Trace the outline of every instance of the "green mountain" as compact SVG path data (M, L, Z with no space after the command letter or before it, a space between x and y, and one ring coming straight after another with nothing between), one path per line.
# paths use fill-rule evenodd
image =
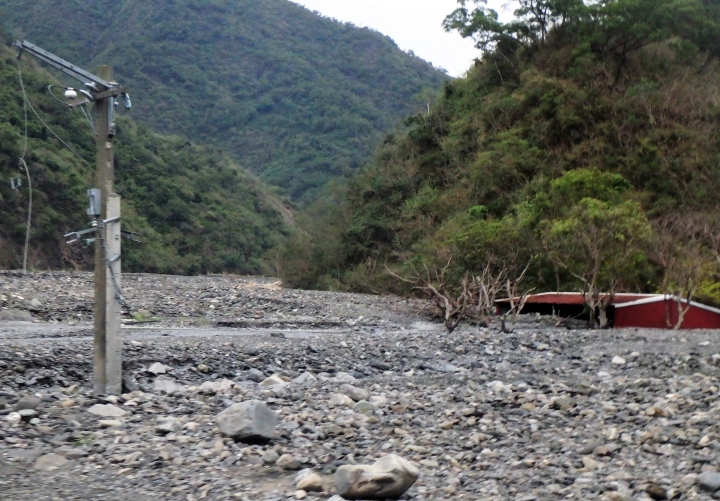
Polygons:
M102 0L82 3L72 0L1 0L0 17L11 32L86 68L105 63L114 66L117 78L131 87L136 119L156 131L180 135L192 141L212 144L229 153L237 161L297 200L333 179L348 175L364 164L384 134L393 128L402 117L425 107L427 90L439 88L446 75L425 62L398 49L390 39L377 32L324 18L288 0Z
M586 4L579 0L534 2L543 8L534 12L532 2L522 0L515 21L505 24L480 3L464 2L446 21L447 26L475 39L486 51L481 61L462 79L446 83L437 104L428 112L408 117L406 130L387 136L372 162L329 202L318 203L299 218L305 230L294 235L287 247L283 264L286 281L302 286L377 291L407 288L387 272L386 266L402 277L426 278L442 268L457 286L463 274L499 273L504 270L517 278L526 266L525 285L536 290L615 290L696 293L717 303L720 298L720 213L717 195L720 191L720 62L720 2L707 0L604 0Z
M123 266L126 271L172 273L197 273L220 272L256 273L268 272L267 255L284 237L288 227L281 213L285 208L264 184L214 148L195 144L183 138L157 134L126 116L120 116L116 139L116 191L123 196L123 228L140 233L141 242L124 242L123 247ZM95 146L92 132L80 112L64 106L49 95L47 85L56 81L27 56L20 62L29 100L47 127L28 109L28 135L26 159L32 182L33 205L28 267L38 269L87 268L92 266L92 249L78 243L66 245L62 235L88 227L86 189L93 186ZM18 170L18 159L24 150L25 116L16 60L16 51L0 45L0 268L21 269L28 204L27 182L23 170ZM12 191L9 180L17 177L22 178L22 187Z

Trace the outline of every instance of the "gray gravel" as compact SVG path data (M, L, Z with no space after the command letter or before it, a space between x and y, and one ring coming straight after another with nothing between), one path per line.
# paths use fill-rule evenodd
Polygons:
M572 499L625 500L674 499L719 499L720 338L717 331L586 330L554 328L552 319L524 317L511 335L495 329L464 326L450 335L421 315L422 304L394 298L282 290L271 281L238 277L171 277L163 294L161 277L138 275L126 280L125 292L136 310L147 309L161 324L128 323L124 330L124 367L129 393L97 399L90 392L91 357L90 326L82 313L88 275L42 274L30 277L0 273L0 293L7 299L1 308L29 310L40 323L0 322L0 498L9 500L280 499L331 499L334 471L344 464L370 464L392 452L419 465L420 477L403 498L418 500L454 499L523 501ZM278 415L277 437L270 442L247 444L221 435L215 417L233 403L259 399ZM299 469L310 468L321 477L320 492L298 491L295 478ZM253 320L254 325L230 328L218 322ZM99 403L109 415L105 418L87 411ZM53 293L51 283L60 283L65 294ZM293 313L303 321L279 322ZM258 383L271 376L274 384Z

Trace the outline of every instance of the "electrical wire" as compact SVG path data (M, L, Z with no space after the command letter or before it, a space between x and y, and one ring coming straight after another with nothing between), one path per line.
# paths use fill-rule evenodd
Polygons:
M63 101L55 96L56 95L52 92L52 88L55 87L59 87L56 85L51 85L53 84L49 85L48 84L47 88L51 96L57 101L66 106L70 107L70 106L67 102Z
M77 105L85 118L86 118L90 127L93 131L96 134L95 125L88 112L86 108L87 103L81 104ZM47 86L48 91L53 98L60 103L64 105L69 107L73 107L68 103L60 99L53 93L52 88L55 87L61 87L53 84Z
M18 71L19 78L21 83L21 88L23 93L24 99L28 106L33 112L37 118L50 132L56 138L69 150L74 154L84 163L89 167L93 166L75 150L70 146L52 130L52 128L43 120L35 109L30 101L27 96L23 82L22 78L22 74L20 66L19 61L17 61Z
M32 187L30 173L24 158L19 158L20 162L24 168L27 177L28 185L28 193L29 197L28 202L28 211L26 231L25 243L23 259L23 273L27 273L27 263L29 243L31 225L32 215L32 205L33 201L32 194Z
M23 104L25 124L24 127L24 138L22 156L18 159L24 168L28 182L28 207L25 242L23 257L23 273L27 274L27 262L32 216L32 187L30 174L25 159L27 153L28 137L28 116L27 109L29 102L28 102L21 71L20 66L18 61L18 73L20 84L24 97Z

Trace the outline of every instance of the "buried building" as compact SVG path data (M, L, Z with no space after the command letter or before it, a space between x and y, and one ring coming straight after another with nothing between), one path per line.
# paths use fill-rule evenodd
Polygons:
M607 311L609 325L613 327L673 328L677 326L682 329L720 329L720 309L668 295L655 294L615 293ZM535 313L567 318L588 319L589 312L582 293L548 292L529 296L521 313ZM506 299L495 302L501 313L509 308L509 301Z

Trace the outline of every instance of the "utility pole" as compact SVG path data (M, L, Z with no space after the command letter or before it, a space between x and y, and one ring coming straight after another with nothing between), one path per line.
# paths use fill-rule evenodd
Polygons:
M80 240L83 235L95 233L95 238L84 239L88 243L95 242L94 313L94 340L93 344L94 370L93 390L96 395L112 394L119 395L122 390L122 342L120 328L120 318L123 299L120 288L121 270L121 255L120 196L114 193L114 165L113 138L115 134L115 98L122 95L126 108L130 109L130 101L127 89L114 82L112 68L105 66L100 67L96 76L26 41L18 41L14 45L20 49L19 56L26 52L83 83L85 88L78 91L68 88L65 95L69 106L83 106L90 103L95 103L96 165L96 180L99 188L87 190L90 197L88 214L94 218L93 228L67 234L71 239L69 243Z

